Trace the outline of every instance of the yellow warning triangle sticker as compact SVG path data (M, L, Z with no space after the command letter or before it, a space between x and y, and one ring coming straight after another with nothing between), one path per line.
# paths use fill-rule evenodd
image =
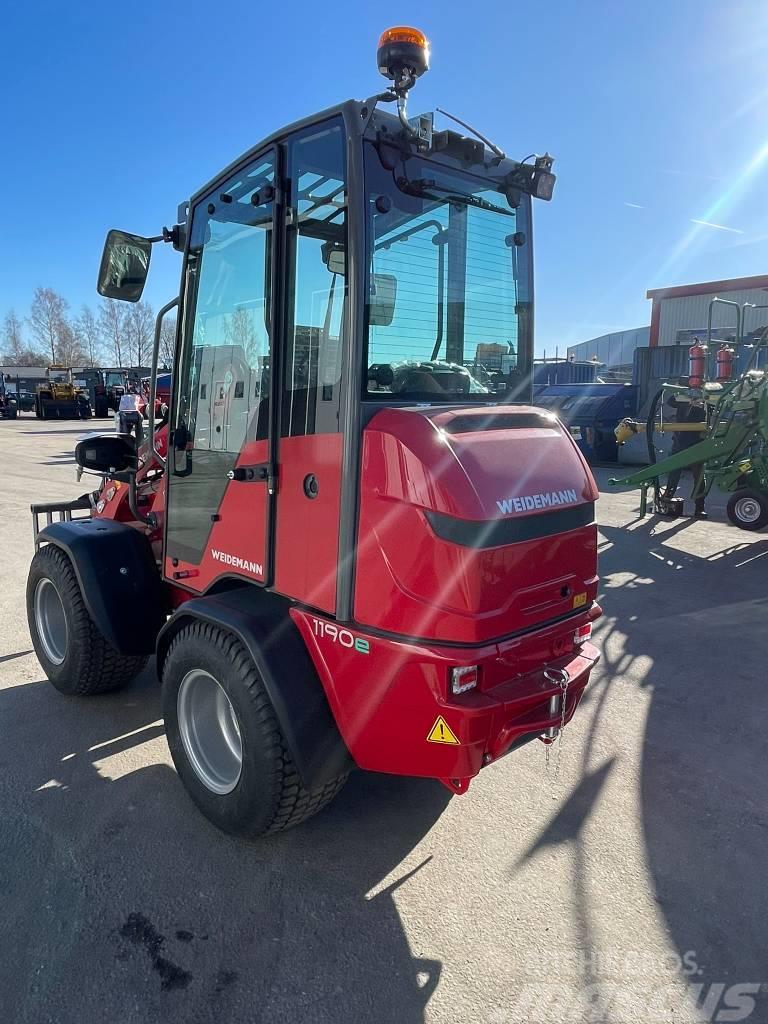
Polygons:
M439 743L453 745L460 745L460 741L450 728L445 720L442 716L439 715L427 737L427 742Z

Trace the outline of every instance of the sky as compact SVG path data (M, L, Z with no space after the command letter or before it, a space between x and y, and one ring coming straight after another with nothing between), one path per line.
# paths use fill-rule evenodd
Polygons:
M647 288L768 273L768 6L761 0L648 0L641 4L587 0L530 5L490 0L479 7L433 2L371 6L339 0L327 8L301 0L288 5L164 1L123 4L42 2L10 5L3 15L4 50L0 73L2 231L0 235L0 318L11 308L25 316L36 285L52 287L66 296L75 311L98 300L94 285L104 236L110 226L151 235L175 221L177 206L228 163L281 125L349 97L363 98L383 88L375 63L377 35L392 24L413 24L425 30L432 44L431 70L411 92L410 113L441 106L476 126L515 158L550 151L559 179L552 203L535 202L536 351L549 353L600 334L649 323ZM156 246L145 297L158 308L178 291L180 258L169 246Z

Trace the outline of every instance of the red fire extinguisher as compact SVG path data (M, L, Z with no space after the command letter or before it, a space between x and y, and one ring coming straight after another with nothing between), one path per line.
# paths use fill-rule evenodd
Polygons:
M706 362L707 348L697 338L689 349L689 387L694 388L700 388L704 381L706 373Z
M724 382L732 379L733 375L735 360L735 350L726 343L723 343L716 355L716 380L719 382Z

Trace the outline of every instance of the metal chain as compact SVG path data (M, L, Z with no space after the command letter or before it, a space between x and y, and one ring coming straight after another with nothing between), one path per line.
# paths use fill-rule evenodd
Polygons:
M556 795L554 789L559 779L561 760L562 740L565 723L567 704L567 695L570 682L569 676L564 673L565 677L560 680L558 684L562 692L561 703L561 711L560 724L557 739L557 753L555 761L555 768L554 775L551 781L552 789L552 798L555 799ZM545 743L545 770L548 776L551 768L551 749L552 743Z
M561 683L562 697L561 720L557 743L557 751L554 780L555 784L558 782L561 763L561 759L562 741L565 723L567 700L567 695L570 679L567 674L565 678Z

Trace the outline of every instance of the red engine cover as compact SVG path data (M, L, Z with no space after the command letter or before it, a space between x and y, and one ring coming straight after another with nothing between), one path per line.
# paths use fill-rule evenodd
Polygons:
M597 594L597 539L592 506L599 494L588 466L565 429L552 414L529 407L503 406L444 410L433 407L383 410L374 416L363 435L360 523L354 617L361 624L431 641L478 643L542 624L592 602Z

